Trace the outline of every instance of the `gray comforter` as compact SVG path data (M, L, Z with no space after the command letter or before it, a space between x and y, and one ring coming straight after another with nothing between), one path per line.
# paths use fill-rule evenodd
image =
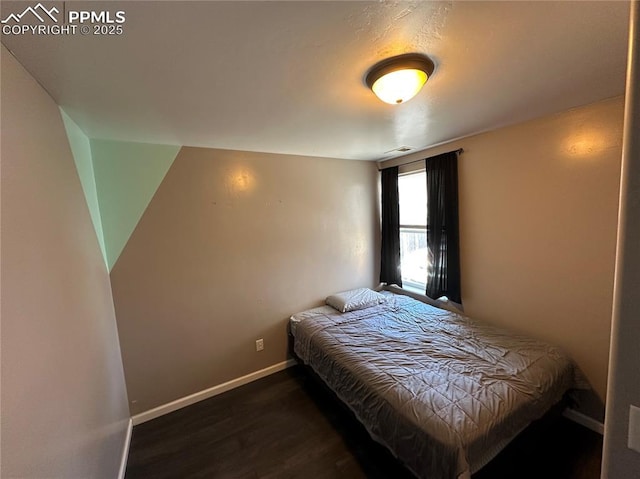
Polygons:
M507 443L533 420L539 418L571 388L582 383L579 372L569 358L556 347L485 324L454 313L433 307L406 296L387 293L385 304L342 314L327 305L296 314L290 320L296 355L314 370L362 422L374 439L383 444L420 478L467 478L497 454Z

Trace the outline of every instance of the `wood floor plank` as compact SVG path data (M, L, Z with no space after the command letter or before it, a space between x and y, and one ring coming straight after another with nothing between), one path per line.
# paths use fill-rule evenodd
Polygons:
M306 375L300 367L294 367L134 427L125 479L195 479L199 478L232 479L389 479L414 479L413 475L382 446L371 439L366 431L334 397ZM536 424L524 432L487 466L474 475L473 479L529 478L586 479L600 479L602 437L566 419L560 418L552 422Z

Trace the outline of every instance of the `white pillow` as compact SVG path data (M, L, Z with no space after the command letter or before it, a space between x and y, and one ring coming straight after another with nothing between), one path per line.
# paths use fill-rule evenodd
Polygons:
M341 312L347 312L367 308L382 303L386 300L385 296L368 288L360 288L356 289L337 293L327 297L325 301L326 304Z

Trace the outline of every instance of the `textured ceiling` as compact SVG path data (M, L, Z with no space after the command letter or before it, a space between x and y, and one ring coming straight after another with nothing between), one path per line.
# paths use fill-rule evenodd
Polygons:
M417 150L453 139L624 94L629 2L520 2L432 2L426 1L354 2L68 2L60 8L127 12L122 35L108 36L84 35L2 35L2 42L91 138L96 138L357 159L375 160L392 156L386 152L405 145ZM408 52L426 53L437 63L435 72L421 93L404 105L383 104L365 87L363 78L369 66L388 56ZM25 3L2 3L2 18L25 7Z

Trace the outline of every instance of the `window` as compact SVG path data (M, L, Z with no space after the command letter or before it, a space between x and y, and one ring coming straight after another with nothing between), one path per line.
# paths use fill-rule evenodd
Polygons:
M429 252L427 246L427 226L426 222L427 214L426 174L424 170L398 176L398 185L400 220L400 254L402 282L404 286L419 289L423 294L426 286L429 263Z

